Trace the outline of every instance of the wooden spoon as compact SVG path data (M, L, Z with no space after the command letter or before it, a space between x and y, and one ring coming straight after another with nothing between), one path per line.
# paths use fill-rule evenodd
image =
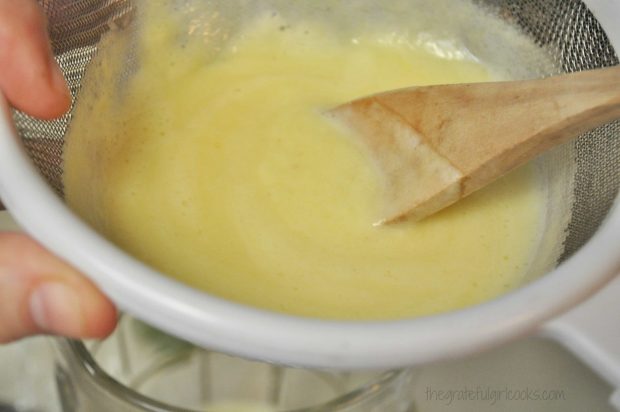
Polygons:
M328 113L351 128L370 151L385 179L385 210L383 222L391 222L403 218L421 219L442 209L490 183L509 171L551 148L605 123L620 118L620 65L612 68L593 70L535 80L417 87L383 93L360 99L332 109Z

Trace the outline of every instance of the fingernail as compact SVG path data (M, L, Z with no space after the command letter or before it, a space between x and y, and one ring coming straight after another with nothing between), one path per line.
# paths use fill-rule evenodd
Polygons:
M82 327L82 321L80 301L79 297L71 288L64 284L57 282L48 282L37 286L30 296L29 301L29 307L32 319L37 326L41 331L70 336L78 336Z

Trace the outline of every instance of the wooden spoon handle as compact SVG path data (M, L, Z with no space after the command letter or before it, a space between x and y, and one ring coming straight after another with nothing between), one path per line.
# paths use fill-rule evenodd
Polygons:
M376 102L399 116L422 136L426 144L447 160L466 177L462 191L466 195L486 184L491 180L553 147L607 122L620 118L620 66L606 69L576 73L539 80L428 87L405 90L375 96Z

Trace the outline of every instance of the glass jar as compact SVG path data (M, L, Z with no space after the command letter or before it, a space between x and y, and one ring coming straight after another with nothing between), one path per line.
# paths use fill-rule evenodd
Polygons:
M201 348L164 334L137 320L125 317L114 334L105 340L87 342L68 340L58 340L55 376L62 407L65 412L132 412L136 411L181 412L266 412L285 411L410 412L414 411L411 395L410 373L402 370L363 372L342 372L293 368L237 358Z

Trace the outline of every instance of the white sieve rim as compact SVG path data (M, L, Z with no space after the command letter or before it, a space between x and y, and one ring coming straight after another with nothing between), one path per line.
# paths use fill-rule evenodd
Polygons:
M308 367L347 369L392 368L466 355L532 332L542 323L585 299L614 277L620 269L620 195L617 199L605 222L589 242L554 271L528 285L492 301L459 311L409 320L361 322L319 320L285 315L230 302L192 289L160 274L129 256L103 238L74 215L41 177L26 153L14 128L11 115L5 99L0 98L0 195L13 216L38 241L88 275L122 310L163 330L199 345L241 356L287 364ZM595 0L586 2L606 30L613 26L613 16L620 16L620 0ZM620 28L607 32L613 46L620 50ZM88 250L98 250L97 256L89 254Z

